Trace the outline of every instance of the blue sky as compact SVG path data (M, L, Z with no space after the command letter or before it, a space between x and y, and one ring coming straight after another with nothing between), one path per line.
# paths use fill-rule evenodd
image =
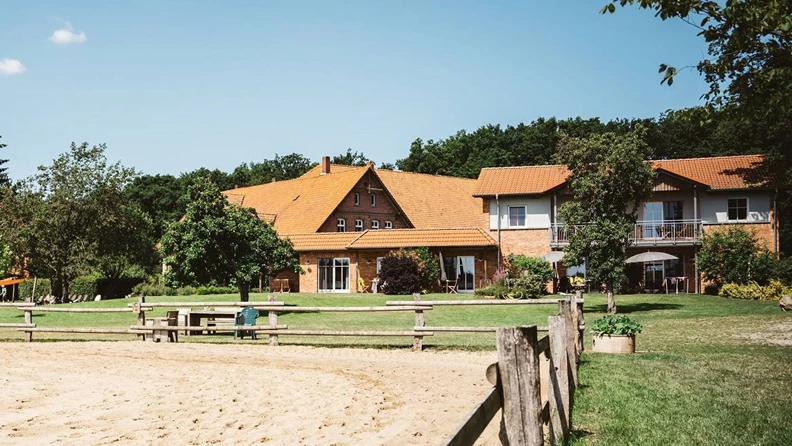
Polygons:
M108 157L147 173L180 173L203 167L230 170L242 163L297 152L315 160L353 148L381 164L405 157L414 138L441 139L461 129L472 130L488 123L515 124L541 117L653 117L665 110L697 105L706 86L696 72L684 72L672 87L661 86L657 68L662 61L681 66L697 64L706 49L689 24L656 20L651 12L626 9L605 17L597 13L606 0L489 2L463 1L227 1L68 1L4 2L0 16L0 136L9 147L0 152L13 179L21 179L69 148L70 141L108 144Z

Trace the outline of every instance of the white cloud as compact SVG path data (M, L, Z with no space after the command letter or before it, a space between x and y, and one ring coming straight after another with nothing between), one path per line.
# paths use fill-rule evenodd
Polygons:
M59 29L53 32L52 36L50 36L49 40L57 44L61 44L82 43L87 40L86 34L82 31L78 32L74 32L68 24L66 28Z
M3 58L5 59L0 60L0 75L4 75L8 76L22 73L27 70L19 60L7 58Z

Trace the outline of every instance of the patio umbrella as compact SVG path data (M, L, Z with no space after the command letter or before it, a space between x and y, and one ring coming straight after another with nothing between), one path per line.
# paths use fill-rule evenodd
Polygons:
M543 257L542 258L551 263L556 263L562 260L564 256L564 252L562 251L551 251L541 256Z
M443 257L442 252L439 252L439 261L440 265L441 281L446 283L447 279L446 273L445 271Z
M678 260L679 258L673 255L667 253L661 252L656 252L649 251L637 254L630 257L626 259L626 263L636 263L649 262L671 260Z

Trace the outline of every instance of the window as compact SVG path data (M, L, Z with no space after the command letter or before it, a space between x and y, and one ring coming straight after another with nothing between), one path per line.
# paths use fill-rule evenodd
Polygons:
M392 221L385 221L384 224L384 228L387 229L391 229L393 228L393 224Z
M355 231L358 232L362 231L363 229L363 221L359 219L356 219L355 222Z
M374 229L379 229L379 221L377 220L372 220L371 224L371 228Z
M371 196L371 206L374 207L376 206L376 195L372 193Z
M728 201L728 220L747 220L748 214L748 198L729 198Z
M508 209L509 221L509 227L526 227L526 206L521 206L511 207L511 205Z
M345 219L339 218L337 221L337 232L345 232Z
M663 204L663 220L683 220L683 201L664 201Z
M385 257L377 257L376 262L376 270L377 276L379 276L381 269L381 263L384 258Z
M317 258L318 278L318 292L349 292L349 280L350 258Z
M354 204L355 206L359 206L360 204L360 194L358 193L354 193Z

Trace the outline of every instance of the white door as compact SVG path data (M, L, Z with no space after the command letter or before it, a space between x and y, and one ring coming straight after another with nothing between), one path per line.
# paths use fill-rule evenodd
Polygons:
M471 256L457 256L457 290L460 292L473 292L475 281L475 257Z
M317 262L318 272L317 276L318 280L318 292L349 292L349 274L350 258L319 258Z

